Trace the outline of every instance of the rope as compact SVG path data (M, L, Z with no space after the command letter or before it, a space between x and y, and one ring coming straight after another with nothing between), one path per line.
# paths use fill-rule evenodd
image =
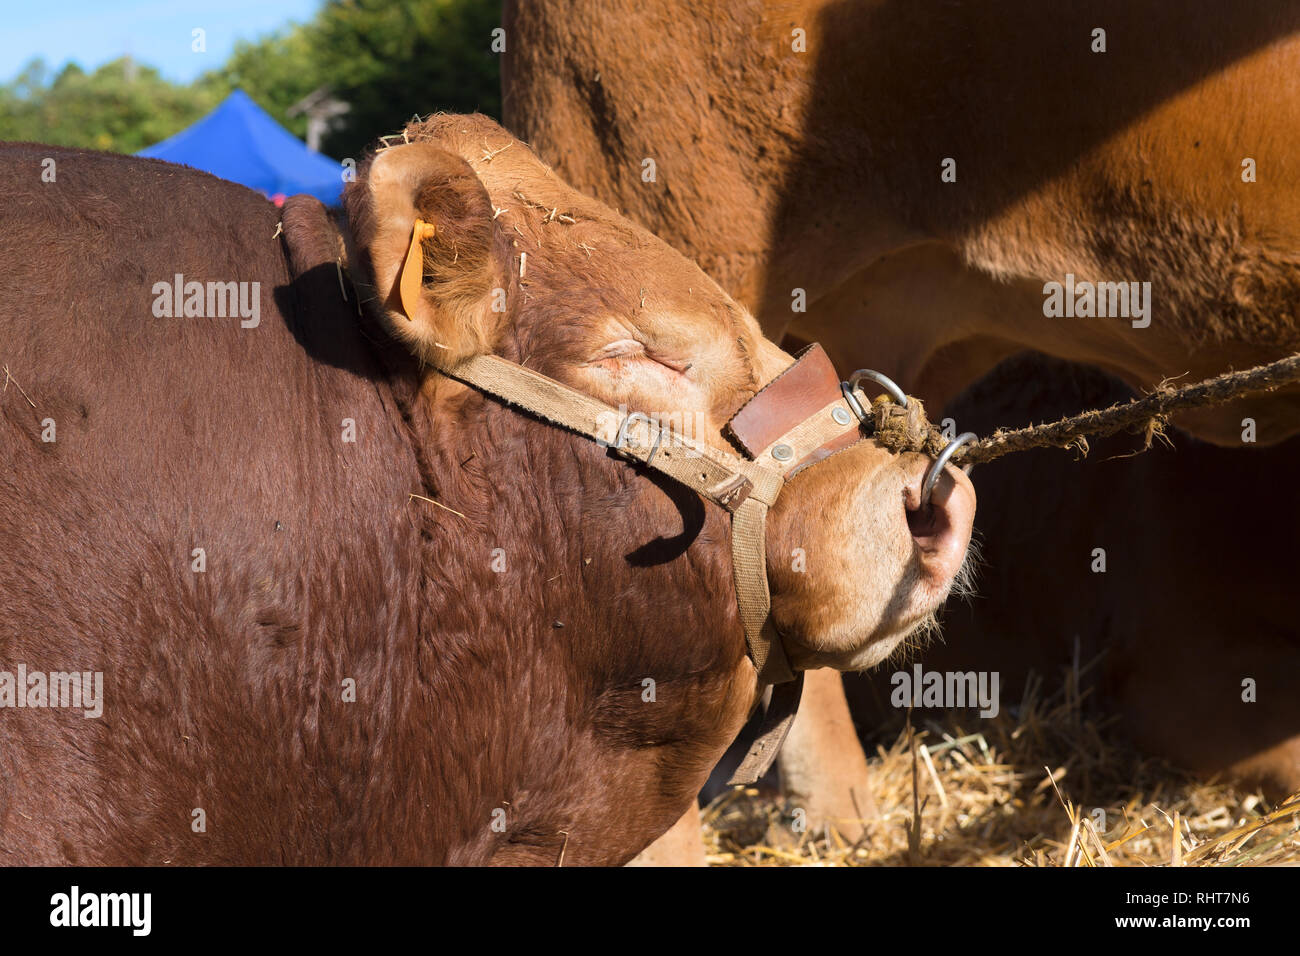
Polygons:
M1090 410L1049 423L1012 430L999 429L992 435L967 444L956 451L952 461L962 464L981 464L1011 453L1038 447L1074 448L1086 454L1088 450L1087 436L1106 437L1124 429L1145 433L1147 450L1156 436L1162 435L1170 413L1195 408L1221 405L1250 393L1269 390L1300 381L1300 353L1247 370L1227 373L1177 389L1163 382L1148 395L1099 410ZM922 402L910 396L906 410L883 396L871 403L876 421L875 439L894 451L914 451L936 457L949 442L926 418Z

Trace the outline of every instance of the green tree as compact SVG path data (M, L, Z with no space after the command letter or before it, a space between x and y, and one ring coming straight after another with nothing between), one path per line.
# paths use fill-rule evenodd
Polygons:
M318 60L309 30L297 25L253 41L239 41L228 60L222 67L199 78L195 85L208 91L219 101L235 89L241 89L284 126L300 138L305 136L306 116L289 116L288 110L305 96L326 83L318 68Z
M207 113L219 100L203 89L170 83L154 69L122 57L88 74L75 64L66 65L55 77L41 60L30 61L13 81L0 87L0 140L25 140L131 153L178 131Z
M491 51L491 31L500 24L500 0L329 0L310 23L239 46L224 67L200 81L213 89L241 88L298 136L305 134L306 118L287 116L290 107L313 90L323 87L352 107L322 144L322 152L338 158L358 155L380 136L401 128L414 115L438 111L500 113L499 55Z
M322 145L323 152L336 158L357 157L380 136L398 130L416 113L477 111L500 116L499 54L491 52L492 31L500 23L500 0L327 0L312 20L236 46L226 63L189 85L169 83L154 69L123 57L90 73L71 63L54 76L46 63L34 59L10 82L0 86L0 137L131 153L176 133L210 111L233 89L241 88L290 131L304 137L307 118L289 115L290 107L320 87L351 106Z
M400 129L414 115L438 111L500 113L499 55L491 52L491 31L500 24L500 0L425 0L395 4L386 0L335 0L325 6L311 28L324 75L330 79L335 94L353 106L344 123L325 145L327 152L354 156L379 136Z

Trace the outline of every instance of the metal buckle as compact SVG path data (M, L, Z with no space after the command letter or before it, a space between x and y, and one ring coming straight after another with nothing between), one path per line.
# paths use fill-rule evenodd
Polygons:
M846 403L852 411L862 423L867 424L873 421L859 400L852 386L846 382L841 382L840 385L842 393Z
M635 458L626 453L629 425L638 420L645 422L647 426L655 430L655 439L649 455L643 463L649 467L659 449L664 437L664 429L643 412L632 412L625 417L620 425L616 438L610 447L618 451L624 451L626 457Z

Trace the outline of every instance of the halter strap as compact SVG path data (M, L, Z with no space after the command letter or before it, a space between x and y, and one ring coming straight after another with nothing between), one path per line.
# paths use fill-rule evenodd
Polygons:
M775 501L785 481L781 472L702 443L643 414L622 411L551 378L494 355L478 355L438 370L447 376L529 412L548 422L575 432L614 450L618 455L672 478L728 511L732 516L732 557L738 604L748 647L762 683L780 683L794 678L779 637L770 623L770 593L767 584L764 525L768 507Z
M759 734L730 783L752 784L768 770L793 722L802 690L802 673L796 676L771 617L771 601L766 562L765 520L789 476L860 439L857 419L842 393L833 367L818 345L804 349L789 368L758 392L728 423L729 432L751 457L745 458L700 442L642 413L618 409L544 375L494 355L476 355L449 366L435 366L442 374L609 448L626 459L663 474L730 512L732 520L731 550L737 603L749 654L757 670L760 688L775 685ZM421 242L435 230L417 219L399 285L400 303L409 319L420 292L421 269L417 267Z

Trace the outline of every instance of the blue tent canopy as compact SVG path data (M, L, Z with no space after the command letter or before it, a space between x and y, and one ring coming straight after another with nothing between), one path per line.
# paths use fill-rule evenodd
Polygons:
M241 90L235 90L207 116L173 136L141 151L136 154L190 166L255 189L269 196L307 193L330 205L339 205L343 183L341 164L312 150L282 127Z

